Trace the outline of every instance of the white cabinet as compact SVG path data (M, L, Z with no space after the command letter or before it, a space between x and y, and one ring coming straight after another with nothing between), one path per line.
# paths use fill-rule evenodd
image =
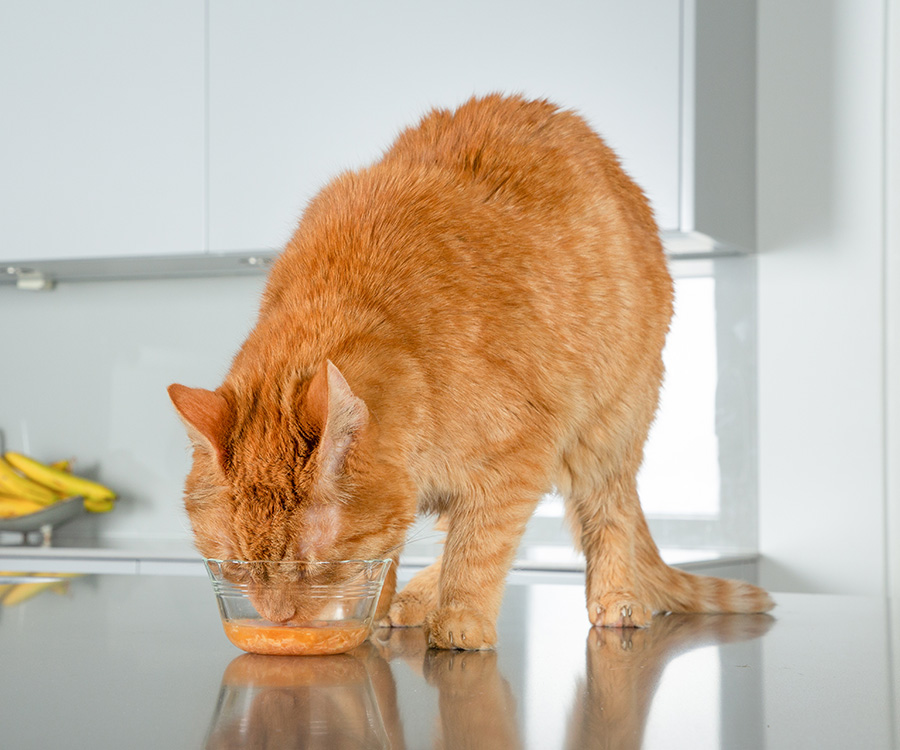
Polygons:
M454 107L474 94L501 91L546 98L581 112L618 152L627 170L648 193L662 229L690 238L703 231L721 242L753 247L754 175L755 0L555 0L462 0L444 4L429 0L345 0L323 3L288 0L133 0L129 2L37 0L0 5L0 283L11 280L13 266L67 279L254 272L288 240L307 200L335 173L375 161L402 128L415 123L431 106Z
M125 3L102 0L33 0L0 3L0 264L37 260L137 256L197 252L204 250L205 138L205 24L203 0L131 0Z
M419 0L310 3L290 0L218 0L209 6L209 238L212 251L278 248L289 238L305 203L332 175L376 160L402 127L414 124L431 106L453 107L474 94L501 91L544 97L580 111L620 154L627 170L648 191L662 227L680 229L680 194L682 182L682 4L677 0L644 0L634 4L619 0L462 0L450 4Z

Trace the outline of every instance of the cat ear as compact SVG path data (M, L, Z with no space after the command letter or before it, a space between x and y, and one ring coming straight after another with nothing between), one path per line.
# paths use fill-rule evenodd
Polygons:
M177 384L173 384L168 387L168 394L186 427L190 438L195 447L207 450L216 456L221 464L224 448L224 439L228 416L228 404L220 394L212 391L196 388L192 388Z
M330 360L326 360L311 380L304 400L303 409L306 423L319 437L318 454L322 476L333 477L340 472L353 441L368 422L368 411L363 401L354 395L346 380L338 369Z

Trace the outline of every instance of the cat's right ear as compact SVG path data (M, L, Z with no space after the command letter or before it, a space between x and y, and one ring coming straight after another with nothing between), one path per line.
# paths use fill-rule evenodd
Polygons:
M224 451L224 440L228 417L228 404L220 394L205 389L193 388L173 383L167 390L170 398L186 427L191 441L195 447L208 451L214 455L221 465Z

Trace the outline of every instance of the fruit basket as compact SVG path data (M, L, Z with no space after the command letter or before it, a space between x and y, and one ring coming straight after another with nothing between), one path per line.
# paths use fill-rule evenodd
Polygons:
M75 496L54 503L41 510L19 516L7 518L0 518L0 532L17 532L23 535L23 541L27 541L28 535L40 532L42 536L42 544L49 545L51 540L53 529L85 513L83 497Z
M22 536L22 544L28 544L30 534L41 532L43 545L49 546L54 528L86 512L103 513L113 510L117 494L108 487L75 474L71 471L72 458L47 465L19 452L7 451L0 454L0 532L19 532Z

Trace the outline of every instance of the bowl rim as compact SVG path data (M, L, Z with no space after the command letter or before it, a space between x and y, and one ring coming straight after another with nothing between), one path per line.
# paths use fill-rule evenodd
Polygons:
M207 558L202 558L205 563L228 563L241 565L260 564L278 564L315 565L362 564L367 564L371 565L388 563L393 565L394 561L393 558L352 559L321 561L289 560L259 559L261 560L244 560L229 558Z

